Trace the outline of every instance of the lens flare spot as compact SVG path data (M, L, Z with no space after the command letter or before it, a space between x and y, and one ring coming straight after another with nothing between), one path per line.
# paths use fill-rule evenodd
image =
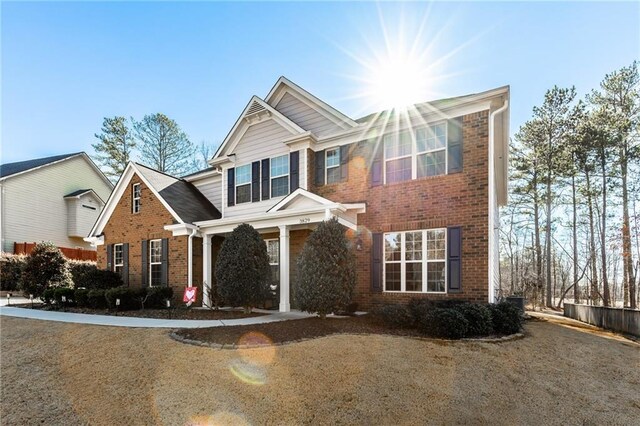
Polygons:
M267 380L266 372L264 367L259 365L254 364L240 360L233 360L229 368L229 369L234 376L245 383L253 385L262 385L266 384Z
M208 415L194 416L185 423L185 426L247 426L250 424L243 417L237 414L224 411L226 412L220 412L213 415Z
M276 348L273 344L273 341L267 336L258 332L250 332L245 334L238 340L237 344L239 347L238 352L241 358L245 362L261 366L265 366L272 363L276 354Z

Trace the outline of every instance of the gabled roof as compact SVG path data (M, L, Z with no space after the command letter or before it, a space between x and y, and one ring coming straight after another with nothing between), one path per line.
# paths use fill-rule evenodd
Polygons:
M109 180L85 152L77 152L75 153L65 154L17 162L0 165L0 180L6 179L44 167L48 166L77 157L83 157L94 169L110 188L114 186Z
M68 194L63 197L65 199L71 199L75 198L78 199L86 195L91 194L101 202L104 203L104 200L92 189L81 189L72 192Z
M286 91L303 100L314 109L341 127L345 129L357 126L358 123L346 115L291 81L285 77L281 76L266 97L265 101L274 107L283 95L282 91Z
M232 146L235 138L239 130L245 122L250 126L253 117L258 117L265 114L281 125L293 135L299 134L304 132L304 130L288 118L257 96L253 96L248 103L223 141L210 161L210 164L224 152L228 145Z
M132 176L136 173L145 184L171 214L177 223L186 224L204 220L219 219L222 215L213 204L189 182L158 171L138 163L130 162L120 178L106 205L88 236L97 236L101 233L112 214L115 208L128 186Z

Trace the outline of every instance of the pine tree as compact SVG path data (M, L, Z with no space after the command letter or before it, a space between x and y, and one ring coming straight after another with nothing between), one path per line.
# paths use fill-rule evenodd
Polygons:
M116 180L122 173L131 159L133 151L136 147L136 143L124 117L118 116L111 118L104 117L102 128L102 133L94 135L100 141L92 145L96 153L95 159L105 168L105 173L111 180Z

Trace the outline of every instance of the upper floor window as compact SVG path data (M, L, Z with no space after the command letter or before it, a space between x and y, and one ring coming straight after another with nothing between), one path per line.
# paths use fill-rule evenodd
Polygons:
M405 292L419 292L438 293L445 292L446 274L446 229L433 229L412 231L384 233L384 291Z
M141 202L141 183L137 183L132 185L132 213L136 213L140 212Z
M340 162L341 164L340 155L340 147L332 149L328 149L325 151L326 155L325 164L326 162L326 175L325 180L327 184L335 183L340 181L341 179Z
M390 134L384 136L385 175L386 183L398 182L422 177L446 174L447 148L447 126L445 121L437 124L412 130L407 130Z
M123 244L119 243L121 244L114 244L113 247L113 256L114 262L113 260L114 269L113 267L114 272L120 273L121 275L124 264L123 248Z
M270 159L271 194L271 198L285 196L289 193L289 154Z
M235 178L236 204L245 203L251 201L251 164L246 165L235 168Z
M150 286L158 286L162 284L162 239L149 240L149 282Z

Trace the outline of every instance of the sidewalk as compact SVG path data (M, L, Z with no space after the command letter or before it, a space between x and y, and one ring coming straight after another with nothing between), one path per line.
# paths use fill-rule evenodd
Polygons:
M37 310L39 309L17 308L3 305L0 309L0 316L5 316L50 321L95 325L125 327L156 328L196 328L259 324L273 322L313 317L313 315L297 311L282 313L270 311L256 310L258 312L267 313L267 315L247 318L223 320L178 320L143 318L119 316L85 314Z

